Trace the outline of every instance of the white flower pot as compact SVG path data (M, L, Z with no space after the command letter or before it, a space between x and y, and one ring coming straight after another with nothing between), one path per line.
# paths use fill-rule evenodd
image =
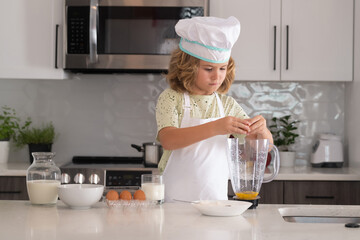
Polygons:
M295 163L296 152L285 152L281 151L279 152L280 158L280 167L294 167Z
M8 161L9 152L10 146L10 142L8 141L0 141L0 163L7 163Z

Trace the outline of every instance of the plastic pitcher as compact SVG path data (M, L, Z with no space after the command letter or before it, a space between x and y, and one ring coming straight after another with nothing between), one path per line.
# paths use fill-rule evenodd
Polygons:
M278 175L280 163L279 156L277 147L270 143L268 139L246 140L242 143L236 138L228 138L229 153L228 160L231 183L234 192L239 199L246 200L252 200L256 199L260 191L262 183L266 183L271 181ZM274 153L273 171L271 175L264 178L264 174L266 166L267 157L270 144Z

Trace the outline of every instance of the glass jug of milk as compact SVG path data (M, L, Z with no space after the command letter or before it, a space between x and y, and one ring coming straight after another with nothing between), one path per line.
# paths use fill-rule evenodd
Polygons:
M56 204L58 197L58 192L57 188L61 183L61 173L60 169L56 166L53 160L55 153L51 152L33 152L34 161L27 170L27 174L26 178L28 195L30 200L32 204Z

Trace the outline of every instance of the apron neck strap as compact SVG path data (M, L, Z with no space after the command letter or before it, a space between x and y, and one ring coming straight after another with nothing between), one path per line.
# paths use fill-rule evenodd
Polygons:
M220 115L222 118L225 117L224 110L222 103L217 93L215 91L214 93L216 97L219 110L220 114Z
M190 108L191 110L190 99L189 95L186 91L184 94L184 115L190 116ZM214 93L217 100L218 110L219 108L220 115L222 118L225 117L224 110L222 103L217 93L215 91Z

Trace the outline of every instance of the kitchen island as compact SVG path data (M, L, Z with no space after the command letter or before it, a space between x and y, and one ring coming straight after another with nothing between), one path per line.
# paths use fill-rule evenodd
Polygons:
M360 216L360 206L342 206L286 205L260 205L255 209L249 209L240 216L230 217L211 217L200 214L191 204L183 203L166 203L160 206L154 206L143 209L135 209L109 208L104 202L100 202L91 208L86 210L70 209L60 201L54 206L39 206L31 205L29 201L9 201L1 200L0 205L0 227L1 239L21 240L26 239L46 240L59 239L73 240L110 239L149 240L170 239L183 239L187 240L198 239L230 240L235 239L277 240L286 239L323 239L332 240L359 239L360 233L360 228L346 228L343 223L292 223L284 221L280 213L288 209L306 212L322 211L324 213L340 213L344 210L351 212L356 216Z

